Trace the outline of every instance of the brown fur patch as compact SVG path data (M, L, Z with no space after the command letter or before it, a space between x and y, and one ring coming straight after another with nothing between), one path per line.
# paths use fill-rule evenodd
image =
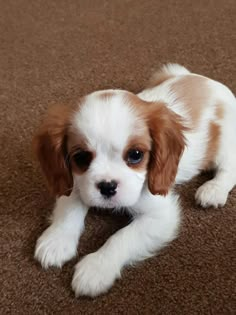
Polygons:
M216 105L216 112L215 112L217 119L221 120L222 118L223 120L224 114L224 108L221 104L217 104L219 105Z
M185 146L185 141L183 132L186 130L181 121L180 117L170 110L163 104L154 104L152 109L149 113L149 118L148 123L153 142L153 147L151 153L149 164L148 181L150 191L154 194L166 195L174 182L177 172L179 162Z
M219 125L213 122L211 122L209 128L209 138L206 153L202 167L203 170L208 170L213 168L216 155L218 151L219 145L219 140L221 132L221 129Z
M180 117L172 111L168 109L164 103L158 102L147 102L140 99L134 95L128 95L129 102L139 111L141 117L146 121L152 141L152 148L148 165L148 185L152 194L157 194L166 195L174 181L176 176L179 162L185 146L185 141L183 132L188 129L182 124Z
M206 170L214 168L214 163L219 147L220 137L221 133L221 129L220 125L215 122L211 121L209 127L209 136L207 148L202 167L203 170ZM216 104L215 115L217 120L219 120L223 119L224 115L224 109L222 105L218 104L217 106Z
M59 196L64 195L69 195L73 185L73 181L71 171L69 166L66 162L68 157L67 148L67 141L68 137L67 132L70 125L71 119L76 106L57 105L50 108L42 125L38 133L33 140L33 147L47 181L50 189L54 194Z
M208 99L210 91L207 85L207 78L195 75L187 75L178 80L172 84L170 88L175 94L178 101L182 102L187 112L189 113L191 121L191 125L193 128L198 126L200 120L202 116L204 109L208 104Z

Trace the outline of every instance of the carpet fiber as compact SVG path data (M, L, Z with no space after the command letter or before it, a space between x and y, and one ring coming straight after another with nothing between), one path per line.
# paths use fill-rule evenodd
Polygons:
M204 210L194 204L194 194L198 186L206 180L208 175L202 175L190 183L179 188L183 210L183 221L179 237L155 257L124 271L122 279L118 281L109 293L93 300L86 298L75 299L70 284L76 259L66 264L61 270L55 269L43 270L33 258L35 242L47 225L47 220L53 205L53 200L49 195L37 163L33 161L31 150L31 140L43 113L50 104L74 102L83 94L102 88L123 88L136 92L143 88L150 74L161 62L179 62L194 71L224 82L235 92L236 88L235 74L236 64L235 52L236 42L236 0L192 1L162 0L91 0L51 1L2 0L0 4L0 162L0 233L1 237L0 266L0 314L7 314L191 314L203 314L224 315L235 314L235 255L236 189L231 193L225 208ZM79 246L79 257L96 250L116 230L128 222L126 217L91 211L86 221L86 230Z

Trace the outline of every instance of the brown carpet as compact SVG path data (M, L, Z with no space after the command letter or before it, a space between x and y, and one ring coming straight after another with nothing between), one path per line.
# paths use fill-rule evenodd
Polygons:
M33 258L34 247L37 238L46 227L53 201L47 191L37 163L32 162L31 139L42 115L49 104L60 102L71 102L86 93L103 88L123 88L133 91L140 91L153 69L163 62L178 62L197 72L222 81L236 92L235 74L236 64L235 52L236 44L236 0L192 1L162 0L70 0L31 1L23 0L2 0L0 5L0 209L1 260L0 265L0 314L7 314L191 314L227 315L236 313L235 286L235 256L236 188L231 194L225 208L216 210L212 209L204 210L196 206L193 198L196 188L207 178L203 175L180 189L183 208L183 222L179 238L157 256L123 272L123 276L107 295L92 300L87 298L75 299L70 286L74 266L78 258L67 264L60 270L55 269L43 270ZM80 257L96 249L118 228L127 222L125 218L91 212L86 221L86 231L83 236L79 251Z

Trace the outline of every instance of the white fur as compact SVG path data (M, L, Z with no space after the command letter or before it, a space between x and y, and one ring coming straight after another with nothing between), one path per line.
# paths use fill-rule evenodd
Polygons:
M60 266L75 255L79 238L83 230L84 220L88 207L95 206L106 208L127 208L133 216L133 220L129 225L115 233L97 252L87 255L77 264L73 279L72 286L76 296L82 295L95 296L107 291L119 277L123 267L149 257L176 237L180 220L180 213L177 196L172 191L165 197L152 195L147 188L145 171L139 173L127 167L122 158L122 152L130 135L141 133L145 131L146 126L126 102L124 97L126 92L115 90L115 94L110 101L99 98L100 91L87 96L81 109L74 115L73 128L82 132L88 141L90 148L96 151L96 157L87 172L82 175L73 174L74 178L74 189L71 197L60 197L57 201L51 225L42 235L37 242L35 256L44 267L53 266ZM209 93L205 110L198 127L193 131L185 133L187 146L180 161L175 183L181 183L189 180L200 172L202 163L207 149L208 131L209 123L214 117L215 104L220 102L224 106L225 115L219 122L222 131L219 149L214 162L216 169L215 177L201 186L196 193L196 199L203 207L210 206L223 206L227 199L228 194L236 183L236 102L235 98L228 88L221 84L209 79L208 83ZM171 84L184 75L190 75L187 69L178 65L168 65L155 75L155 79L169 79L158 86L147 89L138 95L142 99L149 101L163 100L167 103L168 107L183 117L189 125L189 114L170 89ZM118 193L110 200L105 200L100 194L96 187L96 182L103 180L118 180Z
M180 219L179 214L179 209L177 197L170 194L167 198L152 195L145 189L137 202L132 208L135 215L133 222L126 227L120 230L110 237L106 243L96 252L87 256L77 264L72 284L72 286L77 296L82 295L96 296L107 291L113 284L116 279L120 277L121 269L125 266L147 258L155 254L156 251L175 238Z
M84 219L86 215L88 208L83 205L80 201L77 196L72 193L70 198L63 196L56 201L56 205L54 209L53 214L51 219L52 223L43 233L37 242L35 252L35 258L40 261L43 267L47 268L50 266L54 266L61 267L64 263L72 258L76 255L79 238L83 231L84 227Z
M145 124L125 101L126 92L122 91L114 91L115 94L109 104L106 100L99 99L100 92L95 92L86 97L85 101L80 111L75 115L73 123L73 130L80 130L87 140L88 147L92 150L96 152L96 158L88 169L88 171L80 176L74 176L74 184L76 190L77 188L81 199L86 205L93 206L111 208L131 207L139 197L145 178L146 172L137 172L128 167L124 162L122 155L124 149L127 142L128 136L133 134L138 135L139 133L148 132ZM102 180L116 180L119 185L118 193L110 200L105 200L101 195L95 184Z
M168 63L170 64L163 65L160 69L160 70L154 73L150 80L152 84L152 81L156 86L156 82L160 82L160 83L170 78L183 75L186 75L190 73L189 70L182 66L178 64L172 63Z

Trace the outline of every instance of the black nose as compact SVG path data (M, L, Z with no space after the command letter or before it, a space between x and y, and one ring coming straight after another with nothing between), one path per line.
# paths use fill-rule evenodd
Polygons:
M115 181L105 182L107 181L102 181L98 183L97 186L100 191L100 192L104 197L109 198L115 195L116 194L117 182Z

